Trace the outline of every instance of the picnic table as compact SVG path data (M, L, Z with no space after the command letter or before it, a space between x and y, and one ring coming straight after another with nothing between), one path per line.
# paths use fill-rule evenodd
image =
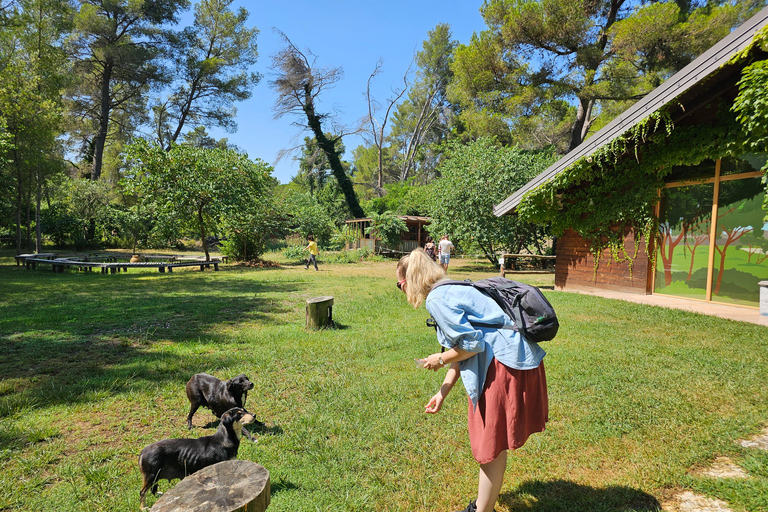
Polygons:
M145 260L159 260L173 262L171 261L176 261L176 256L172 255L148 255L144 254L139 256Z
M176 261L205 261L204 256L190 256L178 255L174 257ZM223 261L221 262L228 263L228 256L223 255L212 259L217 259Z
M511 259L511 270L515 270L516 262L516 258L525 258L537 260L541 260L543 262L552 261L556 260L556 256L545 255L523 254L509 254L505 253L500 255L499 259L500 269L500 276L505 277L507 258Z

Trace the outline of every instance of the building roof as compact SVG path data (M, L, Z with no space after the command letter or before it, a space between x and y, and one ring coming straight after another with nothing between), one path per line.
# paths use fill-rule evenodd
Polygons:
M712 74L724 65L736 53L744 49L750 44L755 33L768 24L768 7L766 7L666 81L613 120L591 137L583 142L506 199L494 207L493 212L497 217L513 212L525 194L543 184L568 168L578 160L591 154L601 147L607 144Z
M431 222L431 217L421 216L417 216L397 215L397 217L407 222L410 221ZM372 221L372 218L356 218L345 221L347 223L368 221Z

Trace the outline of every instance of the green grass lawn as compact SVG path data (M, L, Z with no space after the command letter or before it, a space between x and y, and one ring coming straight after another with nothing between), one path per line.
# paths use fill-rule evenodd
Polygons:
M225 379L245 372L255 384L246 407L267 425L255 443L242 442L238 458L260 463L270 471L272 494L271 511L450 511L463 508L476 491L477 470L466 434L466 395L458 384L439 415L424 415L423 409L445 375L417 369L412 360L438 350L433 331L425 326L426 309L413 310L395 286L395 263L321 264L319 273L293 263L270 269L226 265L218 272L179 268L169 275L145 269L110 275L69 271L58 275L43 267L31 272L15 265L8 251L0 263L0 510L101 511L138 510L141 479L136 458L143 447L162 438L211 435L213 416L206 408L195 414L192 434L184 426L189 405L183 387L192 374L204 371ZM735 442L757 433L768 423L768 333L765 327L624 302L551 291L552 275L520 275L516 279L551 288L546 292L562 320L558 338L545 344L551 422L510 457L498 511L652 511L675 490L687 489L727 501L735 511L768 511L768 453L743 448ZM305 332L305 300L320 295L333 295L335 329ZM692 472L725 454L751 472L748 480L711 480ZM477 279L497 274L487 263L453 259L451 277Z

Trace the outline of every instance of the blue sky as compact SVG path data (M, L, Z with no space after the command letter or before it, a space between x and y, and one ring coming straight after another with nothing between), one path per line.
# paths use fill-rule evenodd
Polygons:
M261 2L236 0L232 7L244 7L250 14L247 25L261 30L257 40L259 55L255 70L264 75L249 100L237 104L237 133L229 133L210 128L208 133L217 138L226 137L254 158L260 158L276 168L273 174L281 183L287 183L296 173L298 165L289 155L276 163L279 151L299 145L307 134L291 123L303 120L287 117L275 121L272 109L276 97L269 85L271 56L282 47L280 38L273 28L284 32L299 49L311 51L317 58L317 66L322 68L341 67L344 72L343 79L321 97L321 112L338 111L337 122L350 125L367 113L367 105L364 95L367 79L380 58L383 62L382 71L374 82L373 96L381 102L390 97L392 88L402 85L402 78L415 52L419 51L430 30L440 23L450 23L454 39L463 44L469 43L472 34L486 28L479 11L482 2L478 0L367 0L327 0L323 2L301 0ZM350 152L364 141L358 136L348 136L343 140L347 150L346 158L351 159ZM185 18L181 26L192 23Z

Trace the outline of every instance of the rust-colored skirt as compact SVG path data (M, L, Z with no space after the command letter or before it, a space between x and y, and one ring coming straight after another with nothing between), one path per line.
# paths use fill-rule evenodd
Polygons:
M482 465L494 460L503 450L521 448L531 434L543 431L548 420L548 400L545 371L543 361L537 368L529 370L515 370L507 367L494 358L489 367L482 394L475 411L470 399L468 410L468 428L473 457Z

